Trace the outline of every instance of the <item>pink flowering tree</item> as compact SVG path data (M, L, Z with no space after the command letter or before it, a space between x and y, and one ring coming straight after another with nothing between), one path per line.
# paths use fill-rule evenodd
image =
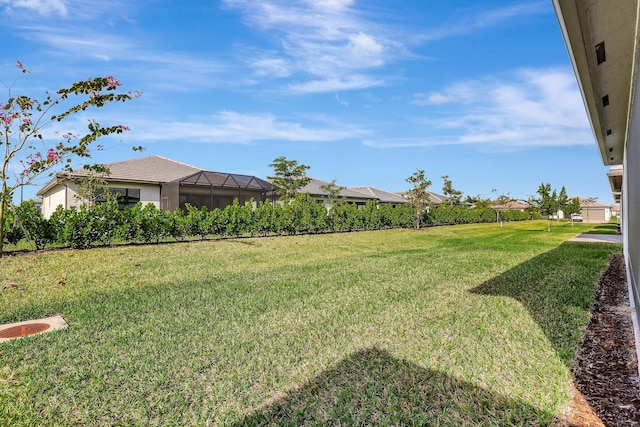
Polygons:
M44 135L44 129L52 124L60 122L77 113L102 107L112 103L128 101L140 96L139 92L119 92L120 81L111 76L88 79L73 83L70 87L60 89L54 94L46 92L44 99L39 100L23 95L13 94L18 77L10 84L0 81L7 92L7 99L4 103L0 101L0 150L3 155L0 172L0 257L2 256L4 237L3 226L6 214L14 193L19 188L30 184L41 175L48 172L52 174L54 169L72 173L72 162L78 158L89 158L91 153L90 147L98 138L112 134L120 134L130 129L123 125L102 126L95 120L88 121L88 132L81 134L70 132L54 136ZM103 165L84 165L84 168L101 173L108 172ZM17 65L22 74L31 74L18 60Z

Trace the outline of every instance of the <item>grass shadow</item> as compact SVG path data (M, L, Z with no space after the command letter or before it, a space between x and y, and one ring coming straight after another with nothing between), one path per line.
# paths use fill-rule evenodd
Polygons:
M504 296L512 298L523 304L546 335L558 355L567 366L571 366L575 357L576 348L582 337L582 332L586 326L591 308L594 302L596 288L600 272L606 268L610 254L620 252L622 248L621 244L605 243L589 243L565 242L556 248L533 258L487 281L469 292L492 296Z
M590 230L585 232L584 234L620 234L618 230L618 224L614 223L609 223L605 224L601 224L594 227Z
M553 421L553 416L531 406L504 396L498 396L472 384L394 357L388 352L374 347L358 351L317 376L311 381L275 402L235 423L234 426L265 426L269 425L288 426L311 425L443 425L455 426L516 425L546 425Z

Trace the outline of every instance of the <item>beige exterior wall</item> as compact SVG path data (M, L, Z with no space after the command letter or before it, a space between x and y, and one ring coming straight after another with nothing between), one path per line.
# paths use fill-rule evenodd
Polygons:
M581 214L583 218L583 222L590 223L606 223L610 221L611 217L611 209L602 207L592 208L587 208L583 207Z
M42 196L42 215L48 219L58 206L58 205L62 205L64 208L67 204L67 187L63 185L57 185L50 191L46 193L48 194Z

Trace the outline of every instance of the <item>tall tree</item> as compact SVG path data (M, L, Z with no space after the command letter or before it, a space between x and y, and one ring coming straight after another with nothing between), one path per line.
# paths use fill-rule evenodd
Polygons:
M269 166L274 169L274 176L268 177L274 187L275 191L281 198L283 202L287 203L294 198L296 194L299 190L310 182L310 178L306 176L306 171L311 167L306 165L300 164L295 160L287 160L285 156L275 158Z
M336 184L336 180L335 179L330 182L326 184L320 185L320 190L325 191L327 194L328 204L333 205L340 196L340 193L347 187L341 186Z
M76 186L77 186L75 198L81 203L90 208L96 205L101 189L104 194L107 183L105 179L111 172L105 167L101 170L90 170L87 175L76 180Z
M568 215L569 215L572 225L573 225L573 214L577 214L581 213L581 209L580 202L578 197L574 197L566 204L564 209L563 211Z
M445 204L456 205L460 204L463 192L453 188L452 182L447 175L441 177L443 180L443 185L442 190L445 197Z
M563 211L563 215L565 212L566 214L567 206L569 203L569 199L566 190L565 186L563 185L558 195L557 200L557 209ZM560 215L558 215L558 222L560 218Z
M558 207L557 202L557 194L555 190L551 191L551 185L548 183L541 183L537 191L539 196L536 200L536 205L539 211L542 216L547 218L548 222L548 231L551 231L551 223L552 215L557 212Z
M413 187L405 193L405 197L412 209L416 225L416 229L420 229L420 220L430 203L430 194L427 188L433 183L425 177L425 170L418 169L416 172L406 179L407 182L413 185Z
M474 196L467 195L463 202L473 208L478 209L483 209L491 207L491 202L490 198L483 196L479 194Z
M509 193L503 194L505 193L501 194L497 197L496 202L499 205L506 205L513 200Z
M0 151L3 155L0 167L0 257L2 256L4 237L3 226L5 216L15 190L33 183L39 176L60 166L68 172L72 171L71 165L74 158L87 158L91 156L91 146L98 138L112 134L120 134L130 128L121 124L104 127L94 120L88 121L88 132L82 136L69 131L53 139L44 134L44 130L47 126L60 122L79 113L85 114L89 111L109 104L128 101L140 95L137 91L118 94L118 88L122 85L113 75L76 82L67 88L63 88L54 93L46 92L45 97L39 99L13 93L18 77L10 84L0 81L7 92L7 99L4 103L0 102ZM12 172L10 165L19 165L23 168L21 173ZM17 67L24 74L31 74L18 60ZM84 165L85 169L100 169L100 165Z

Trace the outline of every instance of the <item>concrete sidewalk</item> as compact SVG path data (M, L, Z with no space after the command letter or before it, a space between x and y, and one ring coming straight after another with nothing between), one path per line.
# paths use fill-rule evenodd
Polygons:
M622 244L623 240L622 235L604 234L581 234L568 240L568 241L579 242L599 242L618 243Z

